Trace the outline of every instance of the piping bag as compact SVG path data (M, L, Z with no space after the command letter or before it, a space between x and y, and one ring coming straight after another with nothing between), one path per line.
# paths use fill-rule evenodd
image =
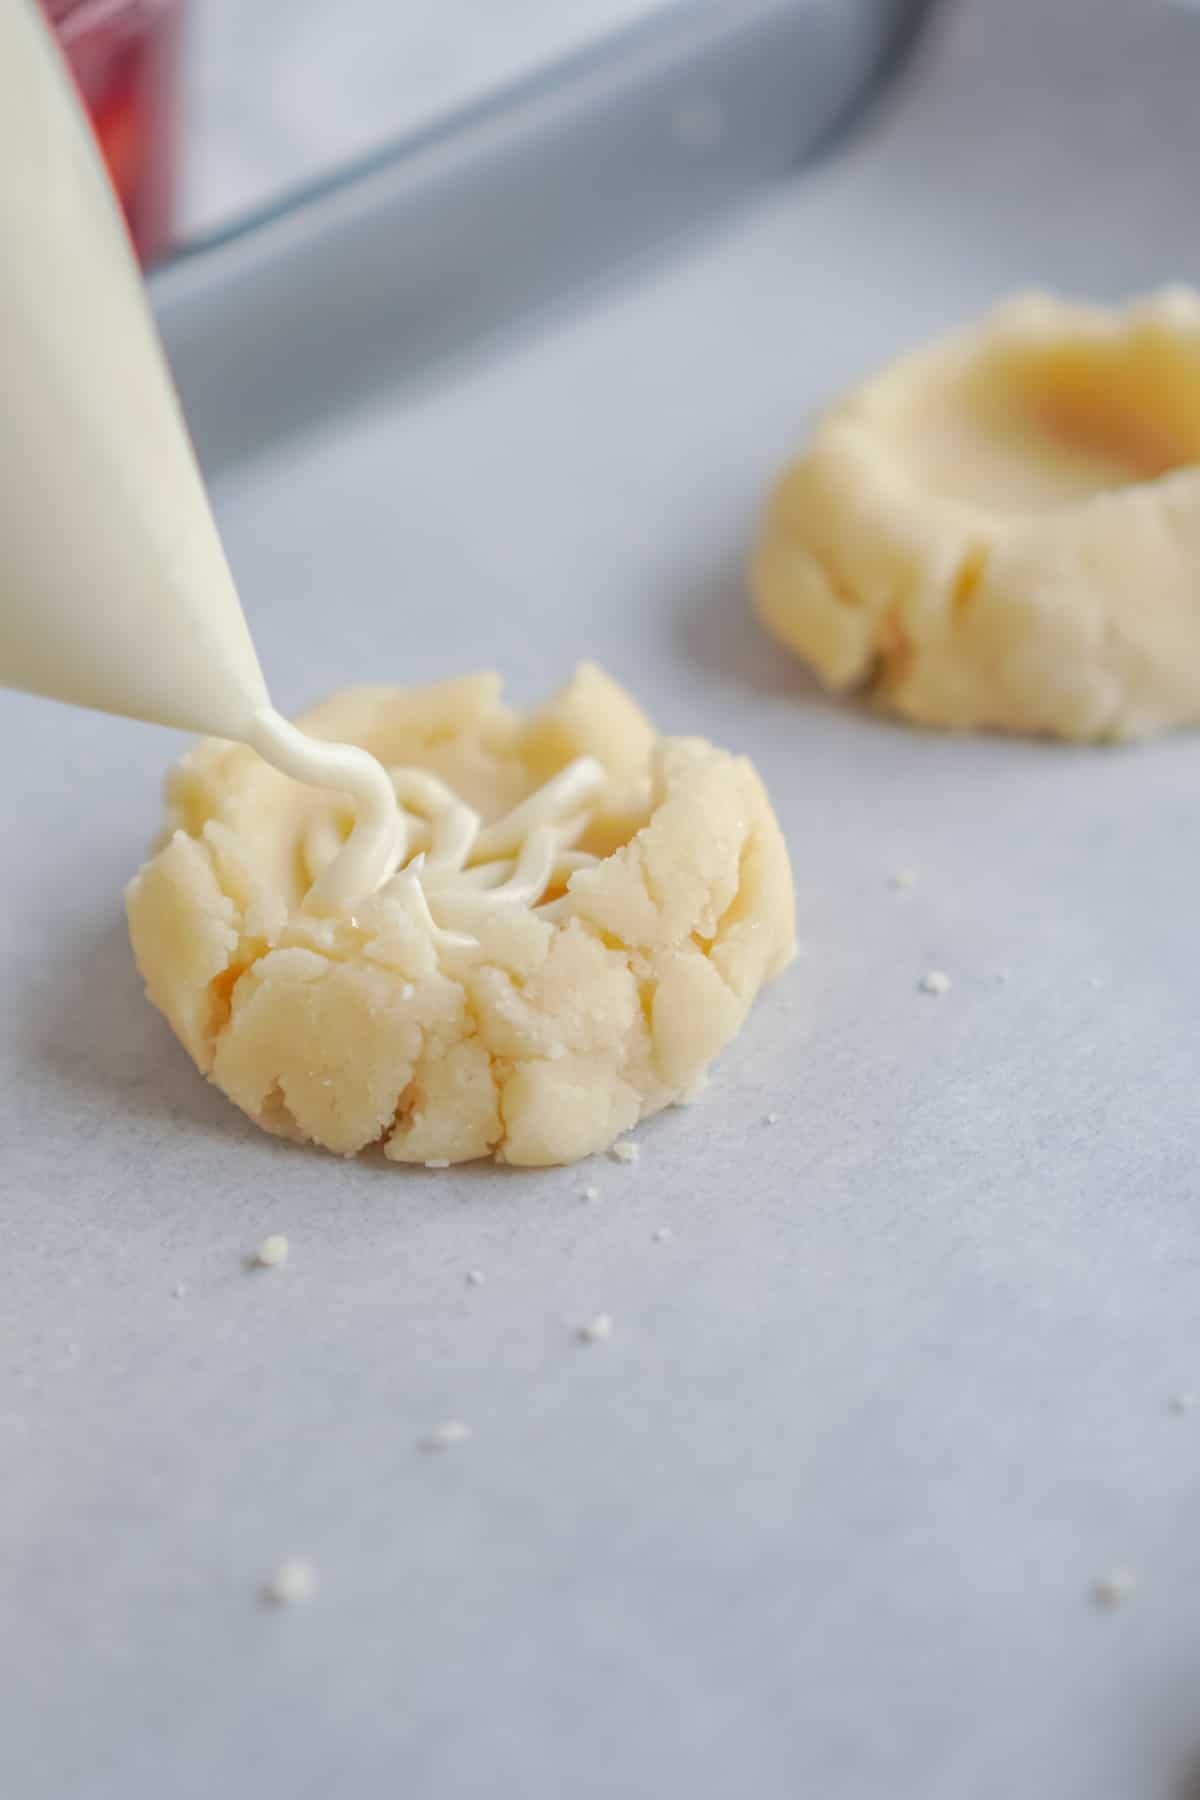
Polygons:
M393 864L398 808L389 776L367 751L308 738L274 710L223 550L126 229L88 124L35 0L0 0L0 684L59 701L251 745L288 776L350 795L357 821L340 854L310 890L306 905L331 912L376 889Z

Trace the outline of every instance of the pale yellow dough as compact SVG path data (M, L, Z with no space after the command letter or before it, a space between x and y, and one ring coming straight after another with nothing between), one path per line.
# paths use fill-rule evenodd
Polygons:
M131 939L147 991L204 1073L263 1128L350 1155L377 1142L395 1162L445 1164L488 1156L523 1166L566 1163L606 1148L640 1119L693 1091L714 1055L736 1035L757 992L793 955L793 894L786 846L752 765L698 739L659 739L629 696L594 667L583 665L557 699L525 716L502 703L499 678L485 674L419 690L365 687L338 695L299 722L317 736L366 746L387 766L431 770L487 822L499 818L579 756L599 759L601 788L574 840L575 866L532 904L486 904L465 933L432 932L383 890L340 919L311 918L301 906L311 875L304 848L335 824L335 843L351 824L336 798L287 780L246 748L204 741L171 772L165 840L126 892Z
M908 357L866 381L826 413L770 500L754 555L752 578L757 609L769 629L837 690L870 684L883 701L912 720L951 728L990 727L1083 740L1134 737L1200 719L1200 296L1174 288L1116 311L1033 294L1014 300L975 326Z

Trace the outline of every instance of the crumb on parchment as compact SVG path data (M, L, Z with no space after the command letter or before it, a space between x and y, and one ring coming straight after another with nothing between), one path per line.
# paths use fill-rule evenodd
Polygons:
M603 1312L598 1314L579 1328L578 1335L581 1341L588 1344L594 1344L610 1339L613 1333L613 1320L610 1314Z
M461 1444L467 1441L471 1435L470 1427L461 1420L451 1419L436 1425L421 1442L420 1447L429 1452L440 1452Z
M315 1568L309 1559L299 1556L289 1556L282 1561L262 1589L262 1598L268 1604L280 1607L308 1602L314 1595L316 1583Z
M1131 1598L1137 1587L1136 1571L1125 1565L1116 1565L1094 1580L1091 1589L1091 1597L1094 1605L1104 1610L1115 1610Z

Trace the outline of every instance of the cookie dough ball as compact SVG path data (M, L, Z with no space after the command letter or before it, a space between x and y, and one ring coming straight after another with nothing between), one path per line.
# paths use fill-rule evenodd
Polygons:
M203 1072L263 1128L350 1155L375 1143L395 1162L446 1164L487 1156L525 1166L569 1162L605 1148L640 1119L687 1095L742 1024L757 992L793 955L793 894L787 853L762 785L750 764L697 738L660 739L628 696L596 668L585 665L551 703L525 716L503 703L498 678L486 674L415 691L372 687L339 694L300 722L314 736L364 745L392 771L408 834L394 877L349 916L317 918L303 908L306 892L353 823L335 796L291 782L245 748L210 740L192 750L170 776L165 840L126 893L131 940L148 992Z
M976 326L908 357L865 382L825 415L769 502L752 565L756 609L769 629L837 690L869 684L884 702L913 721L953 728L989 727L1079 739L1131 738L1200 719L1200 297L1175 289L1115 311L1036 295L1016 299Z

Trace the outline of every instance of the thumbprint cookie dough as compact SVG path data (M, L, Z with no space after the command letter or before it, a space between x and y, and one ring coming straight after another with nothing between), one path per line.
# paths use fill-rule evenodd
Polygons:
M483 674L417 690L360 688L337 695L298 723L316 738L363 746L387 768L399 803L396 845L381 887L335 915L305 904L353 828L349 802L285 777L245 746L203 741L171 772L162 845L127 888L131 941L147 990L201 1070L262 1128L350 1155L378 1142L394 1162L442 1165L488 1156L519 1165L566 1163L606 1148L640 1119L695 1090L713 1058L737 1033L756 994L793 956L793 892L787 852L762 784L750 764L697 738L659 738L633 701L597 668L585 665L551 702L524 715L503 702L498 677Z
M752 585L760 618L833 689L869 686L884 703L913 721L949 728L995 728L1081 740L1132 738L1200 719L1200 296L1175 288L1116 310L1033 294L1013 300L980 323L897 362L863 383L826 413L769 501L753 558Z

